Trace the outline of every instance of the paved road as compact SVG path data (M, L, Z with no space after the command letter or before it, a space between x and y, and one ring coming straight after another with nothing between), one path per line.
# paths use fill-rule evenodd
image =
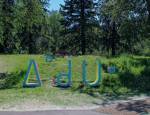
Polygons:
M64 110L58 110L54 111L42 111L28 112L0 112L0 115L107 115L105 114L99 113L94 111L90 111L89 109L89 111L85 110L86 111L76 110L68 110L70 111Z

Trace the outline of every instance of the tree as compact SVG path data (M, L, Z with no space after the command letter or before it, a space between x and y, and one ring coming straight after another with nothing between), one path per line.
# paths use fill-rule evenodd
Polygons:
M0 53L3 52L2 39L2 1L0 1Z
M42 36L41 36L39 40L38 38L39 44L40 49L41 47L41 52L47 53L51 53L50 52L54 54L58 51L61 46L62 41L61 37L60 33L61 34L62 27L60 23L60 21L62 17L59 12L55 11L53 11L49 13L47 17L46 15L45 22L43 22L42 27Z
M109 53L111 50L111 55L114 56L116 55L117 49L120 44L120 36L118 32L118 27L120 24L120 18L119 16L115 16L114 11L113 13L113 9L116 5L116 3L108 0L109 1L105 1L101 0L99 2L99 9L100 7L99 13L99 17L100 25L103 35L102 33L101 45L103 45L103 50L107 51Z
M20 39L21 43L20 45L21 49L22 50L26 51L30 53L39 53L40 47L37 47L40 39L43 34L42 32L43 23L45 20L45 13L44 15L45 11L43 9L43 5L40 0L22 0L22 3L20 8L21 14L19 25L20 25L18 33L17 33Z
M111 49L112 53L110 54L114 55L115 53L112 52L123 52L134 53L136 44L141 42L144 38L142 37L144 33L144 27L143 25L146 20L146 12L145 2L141 0L142 1L137 1L135 0L131 1L121 0L123 1L117 0L113 0L115 1L109 0L99 0L100 5L100 25L102 29L103 32L105 33L102 40L102 41L106 42L102 45L106 48L109 49ZM114 31L112 31L113 29L111 28L115 28Z
M146 38L150 39L150 0L145 0L146 2L147 9L148 13L148 17L146 25L147 26L146 31L147 29L146 33L147 31L147 37Z
M148 21L150 24L150 0L146 0L148 13L149 13L148 16Z
M2 34L1 38L2 40L1 44L3 45L1 45L2 49L1 47L2 52L8 53L12 53L15 48L14 30L15 30L14 22L15 16L15 1L13 0L2 0L1 3L1 21L2 25L1 23Z
M71 37L74 33L74 37L70 40L68 41L71 41L75 43L77 42L80 45L78 46L83 55L86 53L86 52L88 41L89 38L87 38L86 31L87 33L88 28L92 27L95 22L96 18L96 13L95 9L96 3L92 0L65 0L65 5L61 5L61 9L60 11L64 18L63 22L62 20L62 25L64 25L66 33L69 35L70 33L72 34Z
M50 31L50 36L51 36L50 40L50 44L49 42L50 46L51 52L56 53L59 49L61 45L61 41L62 43L61 38L60 32L62 31L62 27L60 23L60 21L62 18L61 14L57 12L52 12L48 19L48 22L50 23L48 23Z

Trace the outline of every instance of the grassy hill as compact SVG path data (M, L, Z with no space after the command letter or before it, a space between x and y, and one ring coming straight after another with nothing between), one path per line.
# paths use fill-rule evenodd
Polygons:
M128 56L122 56L114 58L108 58L100 56L76 56L72 57L73 69L72 67L73 79L73 86L70 88L64 89L56 87L51 87L51 78L56 76L59 72L63 72L67 71L67 57L57 58L52 62L45 62L44 55L0 55L0 103L5 104L16 102L15 103L23 102L31 100L39 100L44 103L48 102L61 105L74 104L78 105L80 103L92 103L100 98L100 94L116 95L134 93L144 93L150 91L150 87L149 83L150 79L150 57ZM26 72L30 59L34 59L37 63L39 68L39 72L43 83L42 87L30 89L30 88L26 89L22 88L22 82ZM81 64L85 58L88 62L88 78L91 82L95 80L96 71L96 67L95 60L98 59L101 61L103 67L102 74L102 81L100 87L96 88L84 87L80 89L82 78L82 69ZM115 65L118 69L115 74L109 74L107 71L107 67L111 65ZM31 74L31 79L29 80L34 80L34 72L32 69Z

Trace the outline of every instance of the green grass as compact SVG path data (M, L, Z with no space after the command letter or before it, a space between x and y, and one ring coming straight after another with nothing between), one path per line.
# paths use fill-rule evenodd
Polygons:
M22 78L21 79L18 83L9 85L8 81L6 83L9 87L10 88L2 89L0 91L0 103L3 104L21 102L34 99L39 100L43 102L49 102L53 104L60 105L69 105L67 104L77 105L81 103L85 103L87 102L91 103L95 100L94 98L90 96L85 94L81 94L77 91L71 91L74 89L70 88L66 90L54 87L51 87L50 80L50 78L56 76L59 72L66 71L67 71L67 58L58 58L53 62L49 63L45 62L44 57L41 55L1 55L0 58L0 65L1 63L0 73L8 73L8 75L14 73L18 73L26 71L29 63L29 59L35 59L39 67L39 71L41 78L43 82L43 86L39 88L29 89L23 89L22 86L22 79L23 79L25 75L23 72L22 76L18 74L16 74L16 75L18 79ZM84 57L74 57L73 60L73 79L75 86L74 84L75 88L77 83L78 85L82 79L81 78L81 63L83 58L84 60ZM31 77L33 77L34 71L31 71ZM89 59L94 61L94 60L93 56L92 58ZM12 77L13 79L14 81L14 77Z
M7 75L3 78L0 78L0 102L3 106L3 104L11 104L23 102L33 100L38 100L44 103L49 103L57 105L78 105L86 103L93 103L97 101L101 98L100 94L119 95L135 92L143 93L150 91L150 87L149 83L150 79L150 57L128 56L122 56L114 58L108 58L97 56L80 56L72 57L73 67L73 86L67 89L63 89L55 87L51 87L50 78L55 77L58 73L63 71L67 71L67 57L63 58L57 58L52 62L45 62L43 55L0 55L0 73L4 73ZM96 70L95 59L99 59L103 65L102 77L103 77L102 81L101 86L97 88L93 88L85 87L83 89L79 89L80 84L82 80L82 69L81 64L85 58L88 62L88 79L92 81L95 80L95 74ZM35 59L38 65L41 78L43 82L43 86L39 88L32 88L34 89L26 88L22 88L22 82L29 63L29 59ZM106 68L110 65L115 65L118 69L117 73L113 74L108 74ZM31 74L31 80L34 79L34 72L32 69Z

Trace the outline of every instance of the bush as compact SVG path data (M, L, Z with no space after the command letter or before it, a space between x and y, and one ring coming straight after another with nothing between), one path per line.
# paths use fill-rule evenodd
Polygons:
M101 85L100 90L101 93L118 93L116 92L117 90L121 85L119 78L117 74L104 74Z
M108 60L103 62L103 72L104 72L102 81L101 85L100 90L101 93L118 94L125 94L128 92L146 92L150 91L150 87L149 83L150 79L150 59L145 57L134 57L120 56L122 57L112 58ZM110 65L115 65L118 69L117 73L113 74L111 74L107 73L107 67Z
M15 72L17 73L13 73L7 74L9 73L4 73L0 75L0 89L5 89L8 88L6 89L11 88L15 86L21 82L22 81L22 77L21 76L25 73L23 72Z

